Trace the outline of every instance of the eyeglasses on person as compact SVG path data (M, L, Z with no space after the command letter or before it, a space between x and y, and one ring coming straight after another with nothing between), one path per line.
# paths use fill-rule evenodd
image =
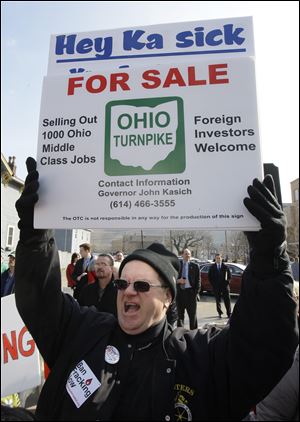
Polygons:
M130 284L133 284L133 287L136 292L148 292L150 289L152 287L167 288L167 286L153 284L147 281L138 280L132 283L130 283L126 280L122 279L115 279L113 283L118 290L126 290Z

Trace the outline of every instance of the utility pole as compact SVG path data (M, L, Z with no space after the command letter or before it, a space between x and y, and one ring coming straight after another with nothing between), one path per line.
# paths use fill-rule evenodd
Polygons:
M225 252L226 256L225 254L225 259L228 259L228 249L227 236L227 232L225 229Z
M67 229L65 229L64 236L64 251L68 250L67 249Z

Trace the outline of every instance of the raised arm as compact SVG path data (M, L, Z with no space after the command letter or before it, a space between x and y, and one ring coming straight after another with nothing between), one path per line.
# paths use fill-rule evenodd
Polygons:
M298 339L296 316L296 304L293 298L293 285L286 248L286 221L285 216L277 200L272 177L268 175L262 183L256 179L248 189L249 198L245 198L244 203L247 208L260 222L262 228L257 232L246 232L250 247L250 262L243 276L241 292L230 321L228 357L229 361L231 402L236 416L241 417L245 409L254 405L264 397L280 379L292 363Z
M28 158L26 162L28 173L25 183L24 191L16 203L16 207L20 220L18 225L20 229L20 238L16 252L16 267L15 271L16 281L15 295L17 308L21 316L37 344L42 355L50 367L55 360L63 343L67 340L66 329L68 325L68 335L72 333L72 324L79 323L80 309L76 302L69 296L61 293L61 278L59 258L52 231L48 230L38 230L33 228L33 214L34 206L38 199L39 177L36 167L36 161L32 158Z

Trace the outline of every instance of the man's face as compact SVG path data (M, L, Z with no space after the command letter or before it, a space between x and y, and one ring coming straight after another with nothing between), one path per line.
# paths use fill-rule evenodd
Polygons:
M215 260L217 264L221 263L222 257L219 255L218 254L215 258Z
M82 247L80 247L80 253L81 257L85 259L86 258L88 257L89 253L90 252Z
M133 287L131 283L126 290L118 290L117 301L118 320L122 330L128 334L134 335L139 334L161 321L165 315L166 311L172 300L170 289L157 287L150 287L149 292L136 292ZM157 272L148 264L138 260L134 260L127 263L122 270L121 278L126 280L130 283L140 280L146 281L156 285L162 285Z
M122 261L124 258L123 254L121 253L117 253L115 259L115 261L119 262L123 262Z
M183 257L184 261L189 261L191 258L191 253L189 249L185 249L183 252Z
M15 258L11 256L9 256L8 261L9 268L14 268L15 266Z
M111 279L113 271L113 267L111 266L110 261L108 257L98 257L95 263L94 268L95 273L97 278L100 279Z

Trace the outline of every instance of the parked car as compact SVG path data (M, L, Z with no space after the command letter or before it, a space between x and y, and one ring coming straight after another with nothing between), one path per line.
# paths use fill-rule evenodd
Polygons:
M241 285L241 281L243 273L246 267L245 265L236 263L226 263L229 268L231 272L230 288L230 292L236 294L240 294ZM206 292L213 293L213 289L208 279L208 272L211 265L214 265L211 263L205 265L201 267L200 271L201 289L200 293Z
M198 265L200 269L203 265L211 263L213 261L207 260L204 261L197 258L193 258L192 256L191 261L192 262L194 262L198 264Z
M213 262L210 260L201 260L197 258L191 257L191 262L192 262L196 263L199 267L200 270L204 265L211 263ZM182 261L182 256L178 256L179 261Z

